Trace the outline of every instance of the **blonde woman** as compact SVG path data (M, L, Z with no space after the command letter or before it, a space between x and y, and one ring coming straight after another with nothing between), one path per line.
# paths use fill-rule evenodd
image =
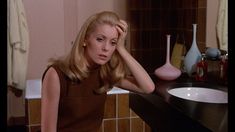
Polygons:
M41 115L41 132L94 132L98 131L102 122L104 109L104 105L106 97L106 92L110 90L114 86L135 92L144 93L150 93L155 90L155 85L147 73L143 68L127 51L124 44L127 33L128 26L126 22L118 17L119 16L113 12L105 11L93 15L89 17L82 27L70 52L66 57L55 60L52 60L50 64L43 74L42 86ZM127 68L130 75L127 74Z

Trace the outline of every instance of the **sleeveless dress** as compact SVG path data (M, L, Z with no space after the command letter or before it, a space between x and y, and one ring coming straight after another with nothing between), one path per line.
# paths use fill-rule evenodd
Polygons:
M70 80L59 68L55 66L50 66L55 69L58 74L60 81L60 95L58 112L57 131L60 132L98 132L100 128L102 121L104 113L104 107L107 94L105 93L101 94L97 94L94 90L99 88L100 87L99 74L98 70L91 72L90 76L84 80L75 82ZM46 72L49 68L45 71L44 75Z

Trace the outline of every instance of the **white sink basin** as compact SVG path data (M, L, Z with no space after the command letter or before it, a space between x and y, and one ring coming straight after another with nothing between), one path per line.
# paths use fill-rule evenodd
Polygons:
M181 88L176 88L170 89L169 88L168 93L172 95L183 99L195 101L199 102L214 103L227 103L228 97L227 92L226 92L219 90L212 89L208 88L200 87L179 87Z

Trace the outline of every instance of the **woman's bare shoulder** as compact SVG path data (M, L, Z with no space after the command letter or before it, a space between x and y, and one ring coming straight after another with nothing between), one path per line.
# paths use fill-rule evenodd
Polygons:
M56 70L52 67L51 67L46 71L45 76L43 80L42 86L44 90L49 91L51 90L55 92L56 91L58 91L59 93L60 89L60 82L58 74Z

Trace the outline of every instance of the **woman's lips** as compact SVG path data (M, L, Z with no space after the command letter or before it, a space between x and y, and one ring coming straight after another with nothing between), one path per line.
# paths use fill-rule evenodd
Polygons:
M100 54L99 57L101 60L107 60L107 56L102 54Z

